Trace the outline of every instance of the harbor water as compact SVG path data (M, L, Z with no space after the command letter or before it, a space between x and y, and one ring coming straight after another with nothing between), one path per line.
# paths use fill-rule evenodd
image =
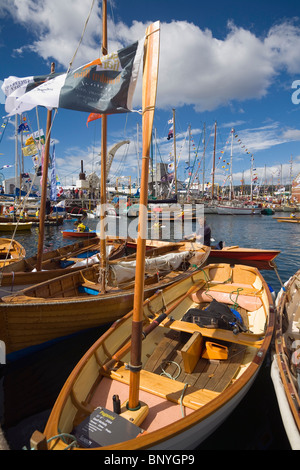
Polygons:
M70 372L85 352L108 326L96 328L56 342L34 353L7 362L0 370L0 423L10 449L15 450L29 447L29 438L35 430L43 431L52 406ZM203 450L290 450L282 423L270 375L270 355L268 355L253 386L239 405L231 415L195 452ZM236 216L207 214L206 219L211 228L213 238L216 242L223 240L227 246L236 245L255 248L281 250L280 255L276 259L276 270L261 271L266 281L277 294L283 284L300 268L300 224L279 223L273 216L256 215L250 216ZM45 227L44 250L52 250L62 245L74 243L75 239L62 238L61 227ZM33 227L31 233L16 234L16 239L26 248L27 256L36 254L38 242L38 228ZM85 219L91 229L95 228L98 221L93 219ZM73 221L64 221L63 228L72 229Z

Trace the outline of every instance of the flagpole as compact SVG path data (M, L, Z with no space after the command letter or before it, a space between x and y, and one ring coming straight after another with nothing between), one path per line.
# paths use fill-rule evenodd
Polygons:
M101 288L102 292L106 292L106 246L105 225L106 193L106 171L107 149L107 115L103 113L101 121L101 161L100 206L100 247L101 263L100 267L101 281ZM102 0L102 55L107 55L107 0Z
M44 238L44 225L46 209L47 191L48 168L49 164L50 133L51 127L52 114L52 110L48 110L47 115L46 139L44 151L44 155L42 173L42 185L41 200L39 218L40 218L39 227L38 249L37 252L37 265L36 267L37 271L41 271L42 265L43 250ZM51 65L51 75L55 70L55 65L53 62Z

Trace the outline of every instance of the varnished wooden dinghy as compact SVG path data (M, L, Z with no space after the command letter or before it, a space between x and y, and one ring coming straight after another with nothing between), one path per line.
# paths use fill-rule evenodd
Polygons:
M277 312L275 334L275 349L272 362L271 375L282 419L290 445L293 450L300 450L300 269L295 275L290 278L278 295L276 301Z
M98 264L90 267L66 274L19 291L13 294L2 297L0 304L0 340L5 341L7 353L42 343L49 340L74 333L84 329L93 327L112 322L126 314L133 307L133 302L135 279L135 268L134 261L130 257L126 263L123 259L118 262L113 262L108 266L106 287L104 292ZM200 245L196 248L194 243L184 242L176 245L178 249L160 256L147 256L149 267L145 280L145 296L151 295L158 289L169 285L187 276L206 262L210 248Z
M4 238L0 237L0 267L3 268L4 266L11 265L25 258L26 254L26 250L20 243L13 239Z
M131 342L133 311L114 324L86 353L68 378L54 406L43 434L35 433L30 444L42 443L50 449L94 449L115 451L147 449L162 450L183 450L195 448L223 422L243 398L253 383L268 350L273 333L274 317L272 298L267 285L256 268L225 264L207 266L179 282L155 294L143 304L143 319L142 363L139 368L131 367L134 347ZM234 310L234 322L226 327L210 313L211 321L205 317L205 309L213 304L213 299ZM137 396L139 406L134 410L129 409L128 401L133 394ZM195 324L186 312L196 312Z
M16 230L19 232L20 231L30 231L32 227L32 222L7 222L3 223L0 223L0 232L12 232Z
M24 258L12 265L6 266L2 269L1 287L5 287L13 288L16 286L26 286L43 282L79 269L86 267L99 259L95 259L99 253L99 247L100 241L98 237L94 239L83 240L79 242L49 251L43 253L42 270L36 271L37 263L37 255L28 258ZM111 260L121 257L126 253L125 248L125 241L121 239L107 239L107 257Z

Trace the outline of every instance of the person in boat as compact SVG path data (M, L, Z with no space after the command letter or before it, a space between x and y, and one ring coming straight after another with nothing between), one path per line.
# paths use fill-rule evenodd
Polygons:
M74 224L77 230L77 232L88 232L89 230L89 228L81 222L80 221L76 221L75 224Z
M211 229L209 225L207 225L207 222L205 217L204 219L204 227L203 224L203 219L200 219L199 222L199 227L196 232L196 240L198 243L202 243L206 246L211 246Z
M190 235L183 238L190 239L191 239L195 238L196 242L207 246L211 246L211 229L209 225L207 225L206 218L204 218L204 220L201 216L198 220L198 228L196 232Z
M48 219L50 215L51 211L51 203L50 199L47 199L46 202L45 211L46 209L46 218Z

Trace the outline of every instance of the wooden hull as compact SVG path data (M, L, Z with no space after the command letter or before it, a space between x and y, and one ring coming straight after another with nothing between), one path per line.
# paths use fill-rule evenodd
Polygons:
M53 216L55 217L47 217L44 222L45 225L62 225L64 220L64 216L57 216L59 217ZM21 221L19 222L26 223L32 223L33 226L39 226L40 222L39 218L34 216L29 216L19 220ZM13 223L17 220L12 217L2 217L4 216L0 217L0 223Z
M125 404L128 398L130 377L127 365L130 360L130 347L132 312L128 313L121 321L113 325L87 352L71 373L55 403L44 432L47 441L60 433L70 433L78 439L74 449L123 450L183 450L194 449L226 419L249 390L255 379L269 347L274 327L274 312L272 298L267 285L258 271L253 267L220 265L209 265L185 279L165 289L144 302L144 324L145 338L142 343L142 368L140 372L140 384L139 399L149 407L147 416L136 416L140 411L130 412L138 427L147 431L134 438L118 436L117 441L112 444L107 441L102 447L89 447L90 436L77 427L99 406L108 414L113 414L113 403L112 394L118 394L121 400L121 416L112 415L122 424L123 419L129 419ZM228 299L239 287L251 303L245 309L238 307L251 332L234 333L220 328L206 328L181 320L184 313L191 307L205 308L207 301L204 295L204 304L199 298L205 294L217 296L226 294ZM228 359L204 358L210 341L228 347ZM49 449L64 449L67 445L58 437L49 443ZM167 315L161 323L159 317L163 311ZM174 377L162 376L162 369ZM187 338L181 337L183 331ZM238 305L242 304L241 296ZM255 299L256 308L252 303Z
M41 283L8 296L2 297L0 305L0 340L5 342L7 354L57 338L68 335L89 328L112 322L121 317L133 307L134 287L134 276L130 282L124 282L118 287L107 287L107 293L102 293L99 281L99 266L95 265L88 268L69 273L46 282ZM188 275L196 267L191 267L168 272L164 275L159 273L148 277L145 282L145 297L150 296L158 289L167 286ZM201 267L208 258L209 250L206 246L197 251L197 261ZM184 243L181 248L185 248L188 243Z
M278 223L279 222L292 223L300 223L300 218L294 218L288 217L290 218L277 218Z
M65 263L72 261L75 262L82 258L84 254L92 250L99 251L99 246L100 240L97 238L85 239L79 242L51 251L43 253L42 271L36 272L37 256L26 258L7 266L2 270L3 274L1 286L5 287L9 286L12 290L18 286L27 286L47 281L71 272L82 269L82 267L73 267L75 266L63 267ZM107 244L115 244L115 249L110 255L110 259L114 259L123 256L125 251L124 240L119 240L108 239Z
M17 229L17 231L27 231L31 230L32 224L31 222L25 223L9 222L11 223L0 223L0 232L11 232Z
M300 377L299 362L300 322L300 269L285 285L285 292L282 288L278 295L276 301L277 312L275 334L275 348L271 371L271 375L283 423L292 449L295 450L300 450Z
M225 247L221 250L217 250L212 248L209 257L209 262L233 262L239 264L245 264L251 266L257 267L259 269L273 269L272 262L281 252L278 250L269 250L246 248L241 247L237 246Z
M26 255L26 251L24 247L20 243L15 240L0 237L0 267L2 268L5 266L14 264L20 260L24 259Z
M89 238L96 237L97 235L96 231L82 232L78 232L75 230L66 230L62 231L63 238Z

